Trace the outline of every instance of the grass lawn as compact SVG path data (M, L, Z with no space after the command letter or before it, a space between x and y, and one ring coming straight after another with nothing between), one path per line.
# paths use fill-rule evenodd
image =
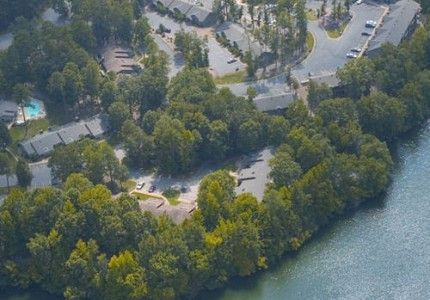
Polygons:
M344 23L338 28L334 29L326 30L327 33L330 38L339 38L343 33L345 29L348 24L347 22L345 23Z
M15 126L10 129L10 133L12 138L12 149L15 150L18 142L28 138L30 138L38 134L41 130L46 131L49 127L49 121L46 119L41 119L37 120L33 120L29 122L28 122L27 126L28 130L27 131L27 135L25 134L26 130L26 126Z
M214 78L215 85L216 84L229 84L240 83L246 81L246 73L243 69L242 71L238 71L236 72L227 74L221 77L218 77Z
M315 41L313 36L312 33L308 32L307 34L306 41L308 51L311 52L313 49Z
M162 194L169 202L171 205L175 205L179 204L179 200L178 200L180 195L180 191L173 189L169 189L165 191Z
M152 198L159 199L163 200L163 198L158 196L152 195L147 194L139 192L133 192L130 194L134 196L139 200L147 200Z
M132 180L128 180L124 182L123 181L122 185L124 189L128 192L130 192L136 188L136 182Z
M318 20L318 19L317 15L313 9L308 9L310 10L307 10L306 14L308 22L309 21L314 21Z

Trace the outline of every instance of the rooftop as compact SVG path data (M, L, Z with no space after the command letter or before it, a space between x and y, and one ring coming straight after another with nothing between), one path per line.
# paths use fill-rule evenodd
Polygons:
M59 134L61 139L65 144L69 144L75 142L79 140L83 137L88 136L91 134L90 132L84 123L76 123L78 124L73 124L69 126L64 127L58 131L58 135Z
M246 158L243 162L243 166L239 172L238 177L238 185L235 190L237 194L246 193L251 193L256 197L258 201L262 201L263 199L266 186L270 181L270 177L269 176L271 169L269 165L269 162L274 155L274 150L270 148L267 148Z
M396 46L400 44L404 36L415 17L419 13L421 9L420 5L416 2L412 0L401 0L391 5L390 6L390 12L384 18L382 26L378 30L376 35L374 39L370 41L368 50L371 51L379 48L385 43L390 43Z
M18 110L18 107L16 103L12 101L0 100L0 115L3 115L8 114L6 115L12 114L16 114Z
M101 52L103 65L107 72L111 71L117 74L130 74L136 72L140 68L136 61L134 60L133 56L133 52L131 49L115 46L110 45L105 47Z
M288 93L284 93L276 95L272 95L261 97L257 97L254 101L255 104L258 110L263 112L267 112L286 109L288 105L295 101L296 97L295 96L292 92L286 92Z
M180 203L176 205L171 205L164 200L154 198L150 198L150 199L139 201L139 206L141 210L151 212L155 216L160 216L164 214L168 216L173 222L177 224L182 223L186 219L187 219L191 216L195 209L195 205L187 203Z
M219 26L215 31L220 34L224 33L225 37L229 40L230 44L232 45L236 44L237 48L244 53L250 50L256 55L258 56L263 53L262 46L249 35L246 32L240 25L233 23L229 22L225 22Z
M106 115L99 115L87 120L68 124L55 130L37 135L29 139L19 143L21 149L28 157L37 156L47 156L53 151L55 146L61 144L69 144L77 141L86 136L92 136L99 139L108 129L108 120Z

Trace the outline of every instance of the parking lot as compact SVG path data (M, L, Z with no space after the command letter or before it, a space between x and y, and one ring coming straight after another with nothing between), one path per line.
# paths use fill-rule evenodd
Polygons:
M233 58L232 54L227 49L223 47L216 41L212 28L201 29L184 23L178 23L169 17L160 15L156 12L147 10L144 15L148 18L149 23L154 29L158 29L161 24L172 31L165 34L165 38L163 38L158 34L154 34L155 41L160 49L166 52L170 60L170 77L174 76L184 65L184 61L182 55L174 50L173 42L168 42L165 40L170 38L174 41L175 32L182 30L189 32L195 31L201 38L207 38L207 46L209 50L208 59L209 57L209 69L213 74L215 76L221 76L241 70L245 68L245 65L238 59L233 63L228 63L229 59Z
M339 68L343 67L349 59L345 56L351 51L351 49L357 47L362 48L370 37L361 35L363 31L370 32L372 31L365 27L366 20L380 21L385 11L384 7L368 2L364 2L360 5L354 4L351 7L352 18L341 37L337 39L333 39L329 38L324 29L321 28L318 21L312 21L308 23L308 29L314 35L315 41L315 47L313 52L300 64L293 68L293 75L300 80L307 78L310 72L317 76L326 73L333 73Z
M340 68L344 66L350 59L346 55L350 52L352 48L362 48L370 37L361 35L363 31L369 32L373 31L365 27L366 21L371 20L380 21L385 11L384 7L374 4L369 1L358 5L354 3L351 7L352 18L341 37L337 39L333 39L329 37L324 29L320 26L319 21L308 21L308 29L313 35L315 39L315 45L313 50L305 60L293 67L292 74L300 81L308 79L309 75L316 76L335 73ZM248 87L252 87L256 90L258 94L257 98L286 94L293 92L286 86L286 79L284 73L269 79L260 80L255 82L246 82L237 84L223 85L230 88L235 95L242 96L246 96L246 91ZM308 1L308 8L313 8L320 7L321 1L313 1Z
M139 171L130 171L130 179L136 181L136 183L144 183L144 185L140 191L147 194L151 186L155 187L154 195L161 195L163 191L173 188L178 189L184 188L186 191L181 193L179 198L182 202L192 204L196 202L200 182L205 176L213 172L222 168L222 164L204 164L197 170L188 176L180 177L169 177L158 175L153 173L147 174L143 174Z

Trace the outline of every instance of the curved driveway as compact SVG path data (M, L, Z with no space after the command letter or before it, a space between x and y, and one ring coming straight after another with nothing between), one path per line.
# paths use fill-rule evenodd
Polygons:
M364 27L367 20L372 20L379 21L384 13L384 7L370 3L368 4L363 2L361 5L354 4L351 8L351 12L353 16L350 22L341 37L337 39L333 39L328 36L323 28L321 28L318 21L308 21L308 29L313 35L315 39L315 44L313 52L301 63L293 67L292 74L300 81L306 80L311 72L313 76L315 76L333 73L339 68L343 67L348 60L345 55L354 47L363 47L368 38L360 33L369 30ZM285 75L281 74L272 78L249 83L242 83L222 86L229 87L237 96L245 96L247 88L251 86L256 89L259 98L291 92L286 86L285 81ZM315 1L308 1L308 7L315 7Z

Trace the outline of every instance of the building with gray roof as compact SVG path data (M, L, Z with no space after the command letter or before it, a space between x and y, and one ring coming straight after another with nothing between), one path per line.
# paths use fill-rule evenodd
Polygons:
M195 25L202 27L208 27L212 25L216 22L216 16L213 12L213 0L196 0L192 1L186 0L152 0L154 6L160 5L164 7L173 14L179 14L185 17L187 21L188 21Z
M83 138L91 135L90 131L88 129L84 123L76 123L69 126L66 126L60 129L58 132L59 135L64 144L70 144L75 142L78 141Z
M0 120L4 122L10 122L14 121L17 115L18 109L18 107L16 103L12 101L0 100Z
M240 51L241 55L243 55L249 51L252 53L255 58L257 58L260 64L266 64L270 63L273 59L273 54L269 51L266 50L264 46L260 45L250 34L246 33L245 29L238 24L230 22L225 22L219 26L216 30L216 34L218 38L223 38L227 40L230 45Z
M95 138L99 138L103 136L109 129L109 123L108 116L106 115L99 115L97 116L92 118L84 122L86 127L89 131L91 136Z
M182 0L175 0L169 5L168 9L175 13L180 13L185 16L186 16L187 12L194 6L190 3Z
M19 151L25 156L29 158L35 159L49 156L56 146L62 144L68 144L79 141L81 139L88 136L95 138L101 138L108 130L108 117L105 115L99 115L89 119L75 123L71 123L59 128L33 137L18 144Z
M272 113L281 112L287 108L290 104L296 100L296 97L294 93L290 92L274 95L270 95L254 99L254 102L258 110L263 112Z
M378 54L383 44L388 43L398 46L403 40L411 36L417 25L418 18L421 11L421 6L416 2L412 0L401 0L389 6L389 13L384 18L381 27L377 28L376 34L373 40L370 41L367 51L369 57L374 57Z
M37 155L37 156L42 157L48 156L54 149L54 147L62 143L62 141L60 137L56 131L52 132L50 132L44 133L35 137L31 142L32 145Z
M190 218L193 212L195 211L196 207L194 204L180 202L179 204L175 205L171 205L163 199L151 198L150 199L139 201L139 206L142 211L147 211L151 212L155 216L167 215L175 224L180 224L186 219Z
M267 184L271 181L270 177L270 173L271 169L269 165L269 161L273 158L274 154L274 150L271 148L267 148L244 159L241 168L238 175L238 184L235 190L236 194L246 193L250 193L257 198L258 201L262 201L264 197L264 193L266 189Z
M121 74L125 75L129 74L138 73L141 69L140 65L136 62L133 56L133 51L130 49L111 45L107 45L101 52L101 63L106 72L113 72L116 74Z

